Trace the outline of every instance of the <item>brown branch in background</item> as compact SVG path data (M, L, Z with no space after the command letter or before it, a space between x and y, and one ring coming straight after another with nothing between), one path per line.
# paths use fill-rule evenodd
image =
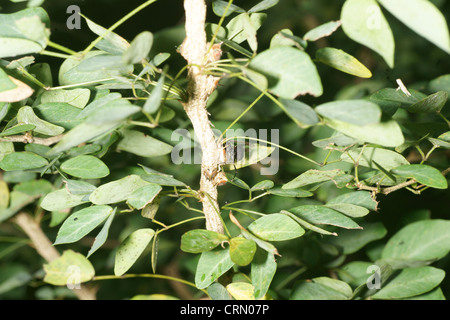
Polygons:
M186 101L182 103L186 113L191 121L196 135L200 143L202 152L202 162L201 167L200 190L199 195L203 205L203 210L206 220L206 228L209 230L224 233L224 228L219 214L220 210L217 201L217 185L216 178L218 167L218 147L211 126L206 108L206 104L209 97L215 88L215 77L205 74L204 69L205 65L210 62L207 56L208 45L206 39L205 25L206 13L206 5L204 0L185 0L184 4L186 19L185 26L186 34L186 38L181 47L181 54L186 60L188 64L188 81L187 92L188 96Z
M28 134L23 134L25 135L18 135L8 136L0 138L1 143L2 142L14 142L29 143L33 143L48 146L52 145L60 141L64 135L62 134L59 135L46 138L32 137L32 136Z
M48 262L50 262L60 257L59 253L52 244L41 228L39 223L33 217L28 214L24 212L20 212L11 220L17 224L30 239L34 248L35 248L38 254L42 257ZM85 285L81 285L79 289L71 289L80 300L96 300L95 290L91 288L86 287Z

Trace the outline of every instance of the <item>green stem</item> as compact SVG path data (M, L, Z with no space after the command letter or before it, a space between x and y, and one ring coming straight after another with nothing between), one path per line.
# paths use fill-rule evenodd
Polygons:
M198 289L196 285L194 283L181 279L165 275L157 274L127 274L120 276L110 275L98 276L94 276L92 280L94 281L109 280L123 279L134 278L153 278L169 280L179 282L188 285L197 289L209 296L206 290L204 289Z
M70 49L59 44L55 43L51 41L48 41L48 46L66 53L72 55L77 55L78 53Z
M100 36L91 43L83 52L83 56L85 55L93 49L97 44L99 42L103 39L105 35L114 30L134 15L138 13L138 12L142 10L149 5L157 1L158 0L149 0L144 3L133 10L126 15L115 23L101 36Z
M151 128L155 128L156 126L156 124L152 123L138 121L134 121L130 120L129 119L128 124L133 125L145 127Z
M87 86L88 85L102 82L107 81L115 80L115 78L105 78L107 79L103 79L90 81L74 84L48 88L47 90L52 91L50 90L55 90L71 88L83 86Z
M229 1L225 9L223 14L220 19L218 24L213 35L209 44L205 58L207 57L209 52L214 44L214 42L216 38L220 28L222 24L233 1L234 0L229 0Z
M300 125L299 121L292 116L290 114L286 109L283 104L272 95L265 90L265 95L270 99L292 119L296 124L300 126ZM243 76L238 76L238 78L245 82L246 82L251 85L255 88L259 90L261 90L254 82L250 80Z
M185 223L190 222L196 220L205 219L204 215L199 217L195 217L184 220L171 225L165 227L165 229L158 230L157 234L158 233L167 230L182 224Z
M450 122L445 116L440 113L437 114L446 122L449 127L450 127Z
M281 282L279 283L275 289L277 291L279 291L281 289L291 281L303 273L307 270L307 267L302 267L290 275Z
M225 133L239 121L255 104L265 95L265 91L263 91L245 110L226 128L227 129L223 131L218 140L219 141L221 141Z
M247 213L253 214L261 216L265 216L267 214L251 210L239 208L233 207L228 206L228 204L224 206L223 205L222 209L227 210L232 210L240 212L241 211Z
M66 59L71 58L75 59L75 57L71 55L63 54L55 52L44 50L40 52L43 55L45 55L59 58Z
M44 89L46 89L46 88L45 84L44 84L28 72L25 68L21 67L17 69L21 74L29 80L34 83L40 87Z
M320 163L319 163L314 160L309 158L294 151L278 144L269 141L251 137L240 136L236 136L228 139L225 139L224 144L227 140L238 139L251 140L261 142L263 142L279 148L292 154L321 167L324 165Z

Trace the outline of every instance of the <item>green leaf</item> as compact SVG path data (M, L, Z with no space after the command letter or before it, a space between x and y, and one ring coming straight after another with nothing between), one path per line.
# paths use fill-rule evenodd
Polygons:
M20 125L16 125L5 130L0 134L0 136L9 136L14 135L25 132L30 131L32 131L35 127L35 125L31 124L18 124Z
M200 253L205 251L209 251L213 249L223 242L228 240L228 237L222 234L212 231L201 229L197 229L186 232L182 235L181 240L181 250L191 253Z
M384 286L378 292L371 296L372 299L398 299L411 297L425 293L431 290L440 284L445 277L445 273L443 270L429 266L422 266L424 267L406 268L400 271L400 273L394 277Z
M99 125L93 124L82 123L74 128L64 135L64 136L48 153L49 156L55 155L67 150L80 144L101 136L117 128L122 122L118 121L117 122L107 123Z
M121 179L109 182L100 186L90 195L89 200L93 203L99 205L115 203L127 200L136 190L149 184L149 183L143 180L137 175L130 175Z
M31 196L22 192L16 191L15 190L9 193L9 207L5 208L0 208L0 222L1 222L5 221L14 215L20 210L29 204L35 201L36 200L36 196Z
M85 119L92 114L100 109L109 105L110 104L114 104L118 102L121 98L121 94L116 92L112 92L114 93L109 93L105 95L95 99L91 102L76 116L77 120Z
M283 189L278 187L270 189L266 191L270 194L271 194L283 197L309 197L314 195L313 193L308 191L297 188L291 189Z
M437 219L431 220L422 220L409 224L401 229L390 238L382 252L382 259L393 265L401 267L413 264L419 265L428 264L434 261L442 258L447 255L450 250L450 221Z
M74 286L81 283L89 281L94 277L95 271L92 265L87 258L85 258L82 254L69 250L63 252L62 256L54 260L47 264L44 264L44 269L45 273L44 282L60 286Z
M252 49L253 50L256 43L256 33L262 24L266 17L266 14L262 13L250 13L244 12L233 18L230 21L226 26L228 32L227 39L239 44L243 42L243 41L247 41Z
M304 103L297 100L280 99L280 101L283 105L286 113L290 118L294 120L296 124L303 128L315 125L320 121L315 111L311 107Z
M259 238L246 230L242 229L241 230L241 234L247 239L255 241L256 244L262 249L273 255L276 255L280 256L275 246L274 246L270 243Z
M254 300L254 288L252 284L245 282L234 282L227 285L226 288L233 298L237 300Z
M295 178L282 186L282 190L288 190L303 187L311 184L323 182L332 180L336 185L338 182L340 177L346 176L345 172L340 169L322 170L310 169Z
M387 230L381 222L375 222L371 223L361 223L362 230L344 230L340 231L338 237L333 237L327 238L327 242L337 247L342 250L342 254L346 255L351 254L356 252L362 248L369 243L373 241L381 239L387 234Z
M286 28L279 31L273 36L270 42L270 48L273 48L281 46L287 46L296 47L301 50L304 50L307 46L307 41L302 39L299 37L295 36L291 30Z
M104 221L109 217L113 210L110 206L92 206L80 210L75 212L68 217L64 222L58 232L54 245L60 244L71 243L75 242L83 238Z
M446 52L450 54L450 38L447 24L445 18L436 6L432 2L424 0L399 0L395 1L383 0L378 0L389 12L411 29Z
M96 157L89 155L81 155L70 159L61 164L61 170L75 177L86 179L96 179L105 177L109 175L110 173L108 166L102 161Z
M440 300L446 300L446 298L443 293L441 289L442 288L436 287L438 288L433 289L430 291L420 295L407 298L407 300L435 300L433 301Z
M165 79L165 75L163 74L162 74L159 79L155 87L152 91L150 96L149 97L146 101L143 107L143 111L149 114L155 113L159 109L161 104L161 100L163 97L163 87Z
M231 296L223 285L217 282L211 284L207 289L208 294L211 298L213 300L232 300Z
M373 211L377 211L378 202L373 198L370 192L366 191L355 191L342 194L328 201L327 205L339 204L343 204L347 203L363 207Z
M4 157L6 155L12 153L14 153L14 146L13 142L8 141L2 142L4 141L0 141L0 162Z
M338 70L358 77L364 78L368 78L372 77L371 71L365 66L361 62L351 55L339 49L327 47L316 50L316 60Z
M195 283L198 289L202 289L206 288L214 282L218 278L230 269L235 263L231 260L228 247L227 249L217 248L212 250L208 251L202 253L199 259L195 275Z
M9 204L9 199L10 195L8 185L5 181L0 181L0 210L3 209L7 208Z
M409 163L401 154L387 149L370 147L363 148L359 148L351 150L346 154L341 154L341 160L352 163L357 160L360 166L368 167L374 169L378 169L378 166L374 162L381 166L388 171L399 166L409 165Z
M342 213L348 216L353 218L357 218L365 216L369 213L369 209L359 206L347 203L338 203L336 204L327 204L326 206Z
M250 191L256 191L265 190L273 188L274 184L273 181L269 180L264 180L257 183L252 187L251 187Z
M322 104L316 107L315 111L324 117L360 126L364 126L379 123L381 118L381 111L378 105L369 101L363 100L342 100L338 101L335 101Z
M170 175L161 174L157 173L147 173L147 174L140 175L142 179L151 183L153 183L164 186L184 186L186 185L182 182L174 178Z
M429 92L446 91L449 95L450 93L450 74L446 74L438 77L429 82L428 86Z
M391 88L384 88L374 93L370 96L370 100L378 104L383 110L387 108L393 108L395 109L400 107L406 109L411 106L426 98L426 95L418 91L412 89L408 90L412 96L407 95L400 90L398 90Z
M0 68L0 92L7 91L17 88L17 85L8 77L7 73Z
M337 236L337 233L328 231L318 227L300 218L296 215L290 212L285 210L281 210L280 213L288 216L298 223L300 225L306 229L325 235L330 235Z
M280 97L287 99L293 99L299 95L310 94L314 96L320 96L323 92L322 84L316 68L308 54L295 48L283 46L281 47L275 47L264 51L256 55L251 61L249 67L262 74L269 80L269 90Z
M310 281L302 280L297 282L294 286L290 295L290 300L347 300L351 298L347 293L352 291L350 287L344 282L339 280L328 278L325 280L319 278L315 278Z
M146 205L141 211L141 216L148 219L154 219L155 216L159 208L160 200L160 196L157 196L154 200Z
M46 195L40 205L44 210L51 211L57 211L66 209L71 208L76 206L88 202L84 198L85 194L72 194L68 192L66 188L64 188L52 192Z
M245 266L251 263L255 254L257 248L256 243L252 240L247 239L242 237L235 237L230 240L230 256L232 261L239 266Z
M337 30L341 25L341 21L329 21L329 22L322 24L307 32L303 37L304 40L311 41L316 41L322 38L329 36Z
M5 155L0 162L0 168L6 171L20 170L35 169L43 167L49 164L46 159L36 154L29 152L16 152Z
M266 251L258 249L251 264L251 271L250 275L254 289L254 293L255 299L260 299L264 297L268 290L275 274L277 268L277 264L275 260L274 255Z
M0 58L11 57L33 53L39 53L46 47L48 42L50 33L49 26L49 17L43 8L39 7L35 8L29 8L10 14L0 14Z
M142 228L144 229L139 229L130 234L120 245L117 251L115 256L114 273L117 276L121 276L129 270L146 248L155 234L155 230L148 228Z
M161 185L151 183L149 184L144 186L136 190L129 196L127 200L127 204L137 209L142 209L150 203L155 199L162 189Z
M130 45L128 49L123 52L123 58L124 64L136 64L141 62L146 59L151 49L153 42L153 34L148 31L144 31L137 35L133 40Z
M228 5L228 1L216 0L214 0L212 4L213 11L217 16L222 17L225 13L225 9L226 9ZM245 12L245 10L241 8L234 4L230 4L225 16L228 16L234 12L241 13Z
M305 232L303 228L297 223L287 216L282 214L275 213L273 214L269 214L257 219L248 226L248 230L260 238L267 241L283 241L296 238L302 236Z
M141 108L132 104L124 99L117 99L96 110L91 113L84 119L87 124L91 124L100 125L110 123L123 120L127 118L140 111L141 111Z
M49 103L65 103L78 108L82 109L86 106L89 101L90 95L90 90L83 88L79 88L75 89L68 90L62 89L48 91L44 91L40 96L40 100L42 104Z
M261 1L248 10L249 13L256 12L258 12L266 10L276 5L279 1L280 0L263 0Z
M337 211L327 207L318 205L304 205L287 210L293 213L302 219L303 219L310 223L315 224L322 224L335 226L347 229L362 229L358 224L348 217L342 214Z
M80 124L81 120L77 118L80 113L80 109L67 103L57 102L41 103L34 109L38 116L43 119L55 125L61 126L66 129L71 129Z
M23 106L25 107L20 108L17 114L17 121L21 124L30 124L36 126L33 130L34 132L39 133L44 135L53 136L63 133L65 129L61 127L40 119L36 116L32 108L28 106Z
M145 134L141 132L133 130L121 130L123 137L117 146L118 150L129 152L143 157L153 157L165 155L171 152L173 148L172 146Z
M446 103L448 99L448 93L444 91L439 91L414 104L407 108L408 111L416 113L439 113Z
M66 85L77 84L87 82L101 82L112 79L114 77L128 74L133 71L133 65L127 65L123 64L121 55L115 55L105 54L104 51L89 51L81 61L77 59L69 58L64 61L61 66L59 72L59 79L60 85Z
M95 46L98 48L107 52L114 54L122 54L130 45L125 39L113 32L109 31L105 28L97 24L83 15L82 15L85 19L90 30L94 33L103 39Z
M378 123L364 126L361 126L337 120L325 118L324 120L324 124L346 135L359 140L359 141L377 144L388 147L396 147L404 143L404 138L400 127L396 121L392 119Z
M399 166L391 170L393 174L408 178L413 178L418 182L433 188L442 189L447 189L448 185L446 178L442 175L440 171L433 167L428 165L420 164L409 164L405 165Z
M342 280L354 287L363 286L361 285L366 285L368 279L370 275L368 271L370 267L374 266L374 262L362 261L352 261L342 266L337 270L337 274L340 280Z
M98 250L106 241L107 239L110 227L115 216L116 208L114 208L113 212L110 214L102 228L96 237L88 253L87 257L88 257Z
M49 181L41 179L42 180L34 180L24 181L19 183L14 186L13 190L16 191L26 194L33 197L39 197L43 196L47 194L53 190L53 186L52 185Z
M395 44L393 35L391 29L382 12L381 9L375 0L347 0L342 7L341 15L342 27L346 35L353 40L368 47L381 55L389 66L393 69L394 63L394 56Z

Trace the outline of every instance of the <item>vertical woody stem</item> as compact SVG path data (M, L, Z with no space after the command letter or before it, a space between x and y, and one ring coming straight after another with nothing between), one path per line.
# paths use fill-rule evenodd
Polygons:
M201 178L200 181L200 195L206 220L206 229L220 233L224 232L222 221L218 214L220 211L217 201L217 184L214 177L218 167L218 147L211 126L206 108L207 101L215 86L213 77L204 73L203 67L207 61L207 45L205 28L206 10L206 5L204 0L185 0L184 4L186 19L185 27L186 33L186 38L182 46L181 51L182 56L186 59L189 66L188 71L188 85L187 89L188 97L183 106L188 116L192 123L196 136L200 143L202 152Z

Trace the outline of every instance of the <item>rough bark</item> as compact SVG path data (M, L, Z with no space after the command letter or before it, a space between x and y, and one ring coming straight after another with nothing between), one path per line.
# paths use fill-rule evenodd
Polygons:
M218 154L218 146L213 133L206 108L206 104L209 97L216 85L215 81L215 77L205 74L205 66L208 62L212 62L208 58L208 47L205 30L206 6L204 0L185 0L184 4L186 19L185 27L186 33L186 37L181 49L181 53L188 63L188 75L187 100L183 104L184 109L192 123L196 136L201 145L202 157L200 187L199 195L203 205L203 209L206 219L206 229L222 233L224 232L223 225L219 215L220 210L217 201L217 186Z

